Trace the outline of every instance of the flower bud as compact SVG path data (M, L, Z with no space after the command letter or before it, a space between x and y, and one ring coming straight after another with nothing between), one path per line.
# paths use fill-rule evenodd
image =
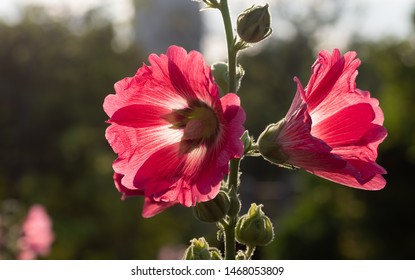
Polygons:
M210 248L209 245L203 237L202 238L196 239L197 238L190 240L191 244L186 250L184 255L184 259L187 260L218 260L222 259L220 252L217 248Z
M226 192L220 191L214 199L209 201L198 203L196 205L193 209L195 214L196 218L203 222L210 223L214 223L219 221L224 218L227 214L229 210L230 206L230 199Z
M278 136L281 130L286 122L284 118L276 124L269 124L266 128L261 134L258 139L257 143L259 152L265 159L274 164L284 167L289 167L286 163L289 158L283 151L280 144L278 142Z
M218 85L222 95L227 94L229 91L229 79L228 64L223 62L215 62L211 67L212 74L217 85ZM245 72L242 66L241 65L237 65L236 70L236 89L238 90L240 86L243 75L244 77Z
M249 134L248 130L245 130L245 131L241 137L241 141L243 142L244 148L244 155L246 155L251 149L253 145L253 140Z
M273 240L274 236L274 232L273 227L270 220L264 213L261 209L263 205L257 205L253 203L250 208L247 214L243 215L238 221L236 227L236 238L239 243L245 244L249 246L264 246L268 244Z
M240 38L244 41L248 43L255 43L265 39L272 33L272 29L270 27L271 21L271 17L268 8L268 3L264 6L253 5L251 8L246 9L243 13L238 16L237 21L237 32Z
M228 66L226 63L222 62L216 62L211 66L211 70L215 81L216 83L219 87L222 95L228 93L229 84L228 83L229 78L228 75Z

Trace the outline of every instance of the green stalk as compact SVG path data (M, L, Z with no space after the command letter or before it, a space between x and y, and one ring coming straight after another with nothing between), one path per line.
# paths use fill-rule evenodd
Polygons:
M228 91L232 93L236 93L237 88L236 87L236 58L237 52L234 46L234 39L232 23L227 0L220 0L220 9L224 24L227 44L228 56L228 64L229 86Z
M229 87L227 92L236 93L237 89L236 77L237 55L237 51L234 44L235 44L232 24L229 8L227 0L221 0L219 9L223 19L227 43L228 59L228 74L229 78L228 83ZM238 213L233 216L230 216L228 222L224 224L225 252L225 259L234 261L236 253L235 229ZM231 191L237 189L238 185L239 165L241 159L232 159L230 162L230 172L228 178L228 183L229 193L236 196L236 191Z
M248 260L250 260L251 259L256 247L257 246L251 245L247 245L246 255Z
M224 230L225 246L225 259L230 260L234 260L236 255L236 248L235 229L238 216L238 212L233 216L229 216L229 220L226 226L224 226L225 232ZM228 182L229 194L236 197L231 198L231 203L238 199L236 190L238 186L239 177L239 168L240 158L230 160L230 172L228 178ZM233 188L236 191L232 191ZM236 206L231 206L231 208Z

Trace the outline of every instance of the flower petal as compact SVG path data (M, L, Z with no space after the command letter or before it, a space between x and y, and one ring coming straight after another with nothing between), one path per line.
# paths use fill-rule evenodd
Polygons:
M122 177L123 179L124 175L118 173L114 173L113 177L115 185L118 191L122 193L122 197L120 198L123 200L128 197L139 196L143 196L144 194L145 193L141 190L137 189L130 189L125 187L122 183Z
M160 213L166 209L178 203L175 201L164 202L162 201L156 201L150 197L145 197L142 215L143 218L149 218L154 216Z
M194 100L198 99L212 107L212 101L218 99L219 93L217 85L213 81L213 76L212 78L210 67L207 66L201 53L194 51L188 53L182 48L175 46L171 46L167 51L167 55L169 58L168 68L169 72L169 77L175 90L187 99Z
M293 110L293 115L289 116L278 137L276 141L282 145L282 152L286 154L288 157L287 163L310 170L316 170L320 169L325 170L331 170L341 168L345 166L347 162L331 152L332 149L324 142L310 134L311 126L312 125L310 116L307 112L307 108L306 104L304 104L294 112Z
M230 93L221 98L221 103L224 117L228 123L226 131L223 133L226 133L226 138L228 141L226 142L227 146L223 153L230 152L226 157L224 154L218 156L224 160L219 159L218 164L223 165L231 158L237 157L238 158L242 156L244 147L242 142L240 139L244 131L243 122L244 124L246 116L244 111L240 105L240 101L239 97L235 94Z
M319 58L313 66L313 74L306 88L305 99L309 107L309 112L313 119L313 123L317 123L321 120L335 113L345 107L362 102L370 103L370 96L362 95L360 91L356 88L355 81L357 74L357 69L360 64L360 60L355 58L356 52L348 52L342 57L336 48L331 55L328 51L320 51Z
M142 128L152 126L156 126L165 125L169 123L162 117L166 115L171 111L167 109L162 107L151 105L135 104L133 105L125 106L114 112L114 113L110 119L109 122L118 124L119 125L138 128Z
M312 135L320 139L324 139L327 144L332 147L343 146L354 144L361 140L364 135L375 125L371 124L375 117L374 111L369 103L362 103L344 108L337 112L333 115L323 120L317 124L313 125L311 132Z
M379 190L385 187L387 181L379 174L377 174L368 181L362 184L357 180L355 176L350 174L337 172L336 173L330 172L321 171L317 171L312 173L313 174L334 182L347 186L360 189L367 190Z

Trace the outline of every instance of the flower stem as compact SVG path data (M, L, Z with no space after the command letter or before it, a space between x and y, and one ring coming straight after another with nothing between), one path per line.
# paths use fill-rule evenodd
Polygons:
M228 179L228 184L229 188L234 188L235 192L239 184L239 166L241 158L235 158L230 161L230 171Z
M234 260L236 255L236 250L235 229L239 213L234 213L233 215L229 215L228 223L224 227L225 251L225 259L230 260ZM231 202L230 208L237 208L239 212L239 205L236 205L236 203L240 203L237 194L236 190L238 186L239 182L239 168L240 158L230 160L230 172L228 178L228 183L229 193L232 197L230 198Z
M251 259L256 247L257 246L251 245L247 245L246 255L248 260L250 260Z
M233 93L237 92L236 70L237 62L237 53L238 51L235 47L235 42L231 18L227 0L221 0L219 9L223 19L227 43L228 59L228 92ZM227 225L223 224L224 228L225 250L225 259L230 260L235 260L236 250L235 229L239 213L233 213L229 215ZM229 195L235 196L231 199L235 205L239 199L236 190L239 183L239 168L240 158L230 160L230 172L228 178ZM236 206L231 204L231 208ZM237 208L239 212L239 204Z
M234 46L234 39L233 30L229 8L227 0L220 0L220 9L224 24L226 36L228 55L228 64L229 86L228 91L232 93L236 93L237 89L236 84L236 61L237 51Z
M236 220L235 218L231 218L227 226L224 227L224 235L225 243L224 241L225 251L225 259L228 260L235 260L236 253L235 238L235 230Z

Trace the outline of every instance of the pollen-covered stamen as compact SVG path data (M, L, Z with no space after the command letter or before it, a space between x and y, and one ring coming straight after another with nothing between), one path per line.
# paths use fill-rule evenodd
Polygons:
M184 152L188 152L201 144L209 145L215 138L219 130L219 121L214 110L206 104L199 101L190 103L189 107L184 109L177 109L162 117L172 124L171 128L176 129L183 129L183 136L181 141L183 145L182 150Z

